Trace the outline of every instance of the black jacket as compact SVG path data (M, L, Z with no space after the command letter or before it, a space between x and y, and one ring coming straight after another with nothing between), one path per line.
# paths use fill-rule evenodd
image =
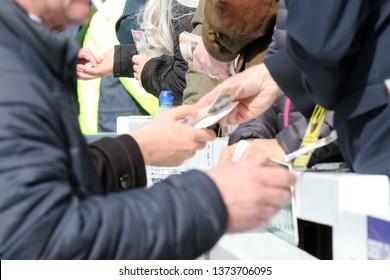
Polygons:
M227 219L226 209L215 185L204 173L193 171L180 176L174 176L147 190L142 189L106 194L107 190L102 183L106 183L113 188L117 185L127 187L145 183L144 170L137 169L144 164L136 143L128 136L122 136L118 139L104 139L93 145L92 152L101 169L98 175L85 140L79 129L77 118L76 76L75 69L78 46L31 19L12 0L3 0L0 14L0 124L0 259L11 259L185 259L197 257L212 247L225 230ZM118 168L121 164L129 168L125 171Z
M272 38L272 41L268 47L267 53L266 57L270 57L269 56L274 54L280 50L281 49L285 47L286 43L287 31L286 27L288 11L286 7L286 3L285 0L279 0L278 13L277 11L276 21Z

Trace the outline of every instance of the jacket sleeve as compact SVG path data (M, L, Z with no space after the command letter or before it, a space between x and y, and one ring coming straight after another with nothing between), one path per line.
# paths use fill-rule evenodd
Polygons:
M145 165L142 154L136 141L130 135L123 135L116 138L104 138L90 144L90 151L95 165L98 172L99 179L106 193L109 192L138 187L146 186L146 178Z
M195 258L212 247L224 232L227 224L227 211L217 188L212 180L202 172L194 171L167 179L146 190L133 190L105 195L97 195L86 193L82 195L77 191L84 188L71 178L73 167L69 159L71 153L76 153L78 149L66 150L64 143L67 140L60 137L63 132L57 112L62 103L53 102L47 98L53 91L35 76L23 70L18 70L0 71L0 81L7 81L7 94L0 95L0 153L2 161L0 171L0 259L186 259Z
M278 132L277 125L277 110L278 110L277 106L274 102L273 105L266 111L255 118L241 124L233 131L229 137L229 145L233 144L243 139L253 139L257 138L266 139L270 139L274 138Z
M363 37L365 30L362 26L370 12L370 1L359 0L355 1L325 0L320 1L302 0L296 0L292 1L287 1L288 14L287 29L288 33L286 49L288 54L298 67L304 74L301 78L306 89L313 101L328 109L333 110L339 99L342 91L345 75L349 68L350 59L359 52L359 44L358 40Z
M291 99L294 104L303 115L308 118L310 117L313 111L315 104L309 97L303 84L301 72L295 62L291 59L287 53L285 47L276 53L264 59L264 63L269 71L272 77L279 86L287 96Z
M185 76L188 69L188 64L180 54L179 45L177 44L174 56L166 55L150 59L144 66L141 77L142 85L146 91L152 94L158 98L161 90L172 90L174 98L174 105L182 105L183 91L186 85Z
M114 48L114 62L113 69L114 77L127 77L134 78L134 72L133 67L134 63L132 61L132 57L137 54L137 51L134 43L130 43L132 44L120 45L115 45Z

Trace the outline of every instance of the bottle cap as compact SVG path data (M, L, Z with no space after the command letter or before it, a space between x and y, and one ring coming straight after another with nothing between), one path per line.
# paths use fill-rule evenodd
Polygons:
M174 99L173 94L171 90L162 90L159 96L159 104L172 104L174 103Z

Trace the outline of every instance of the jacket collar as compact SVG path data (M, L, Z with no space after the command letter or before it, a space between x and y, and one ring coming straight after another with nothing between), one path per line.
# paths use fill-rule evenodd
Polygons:
M31 19L26 12L19 7L13 0L2 0L0 12L0 21L18 38L32 48L41 58L55 76L67 84L73 84L76 78L76 72L77 54L80 47L77 42L71 40L51 30L46 26Z

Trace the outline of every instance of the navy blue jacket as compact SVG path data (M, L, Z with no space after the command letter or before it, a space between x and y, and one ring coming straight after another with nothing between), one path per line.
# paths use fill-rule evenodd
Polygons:
M137 18L137 13L140 8L146 3L146 0L126 0L125 6L123 12L121 16L116 23L115 27L118 40L122 44L129 44L134 43L130 30L132 29L136 30L139 29L139 26Z
M45 26L32 20L11 0L2 0L0 13L0 118L0 259L184 259L195 258L212 247L225 230L227 221L226 208L214 183L203 172L193 171L180 176L174 176L147 190L141 189L108 194L103 182L109 180L121 180L122 186L132 186L145 181L145 171L135 167L143 164L142 156L139 163L132 162L132 156L140 153L132 138L126 135L116 139L106 139L101 143L95 143L93 149L89 149L79 128L77 117L76 74L75 69L78 45L51 31ZM92 158L109 168L97 171ZM122 171L118 165L129 167Z
M267 111L253 119L239 125L237 129L229 136L229 144L235 143L242 139L251 139L255 138L270 139L276 139L278 143L284 151L287 154L299 149L306 131L308 124L308 119L303 116L289 100L285 95L278 96L278 98ZM280 0L272 41L268 48L265 61L285 47L287 35L286 25L288 13L285 0ZM338 146L335 142L323 147L315 150L310 159L309 166L319 163L335 161L342 161ZM319 136L320 138L329 135L333 127L333 112L328 112Z
M334 122L338 131L340 148L346 161L352 165L354 169L360 172L381 173L390 175L387 149L378 149L390 141L388 120L384 119L375 123L382 110L389 107L389 92L385 85L384 80L390 78L390 64L388 59L390 47L390 1L386 0L367 1L363 0L350 1L344 0L323 0L319 1L303 0L287 0L287 6L289 13L287 25L288 35L286 49L276 54L270 59L264 62L275 80L298 108L309 115L313 104L317 103L326 108L335 111Z

